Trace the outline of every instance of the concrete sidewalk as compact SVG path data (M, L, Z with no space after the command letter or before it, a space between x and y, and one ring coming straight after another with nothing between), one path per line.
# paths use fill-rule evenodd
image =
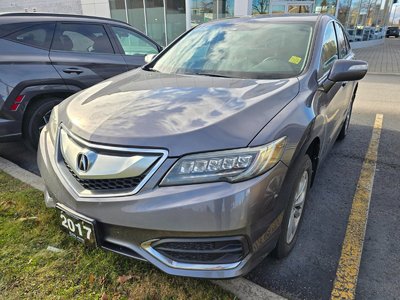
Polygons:
M392 74L400 74L400 38L386 38L385 43L377 46L365 48L355 49L354 50L357 59L364 60L369 63L369 73Z

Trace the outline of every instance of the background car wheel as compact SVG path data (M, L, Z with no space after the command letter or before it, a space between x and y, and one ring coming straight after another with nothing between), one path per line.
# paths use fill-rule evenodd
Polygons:
M288 182L293 182L290 196L284 215L282 225L282 230L277 244L274 250L273 255L278 258L283 258L287 256L293 248L297 239L298 234L304 212L305 204L310 190L312 175L312 163L309 156L305 154L292 174L293 179Z
M26 115L24 120L23 129L23 133L24 139L30 147L36 150L38 145L39 140L40 132L47 123L50 117L51 111L53 107L60 103L64 99L58 98L46 98L37 101L29 107Z

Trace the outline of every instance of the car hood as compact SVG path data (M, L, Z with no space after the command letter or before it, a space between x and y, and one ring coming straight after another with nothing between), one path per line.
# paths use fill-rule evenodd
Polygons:
M170 156L178 156L187 153L246 147L256 135L273 117L297 95L299 87L298 79L262 80L224 78L202 76L167 74L139 70L135 70L104 81L71 97L60 105L59 120L71 131L82 138L95 143L120 146L164 148L168 150Z

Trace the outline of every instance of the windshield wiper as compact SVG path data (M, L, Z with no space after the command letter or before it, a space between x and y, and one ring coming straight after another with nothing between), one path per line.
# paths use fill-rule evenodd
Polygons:
M230 77L225 75L210 73L196 72L198 73L193 73L193 75L207 76L212 77L230 78L232 77Z
M143 67L142 69L146 71L155 72L159 73L160 71L151 67Z

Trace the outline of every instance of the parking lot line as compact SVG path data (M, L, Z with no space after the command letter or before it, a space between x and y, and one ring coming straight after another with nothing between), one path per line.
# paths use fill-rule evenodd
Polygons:
M367 222L368 214L376 167L379 143L383 121L383 114L377 114L375 120L371 140L364 160L356 190L347 226L344 240L331 296L331 299L354 299L355 295L360 264Z

